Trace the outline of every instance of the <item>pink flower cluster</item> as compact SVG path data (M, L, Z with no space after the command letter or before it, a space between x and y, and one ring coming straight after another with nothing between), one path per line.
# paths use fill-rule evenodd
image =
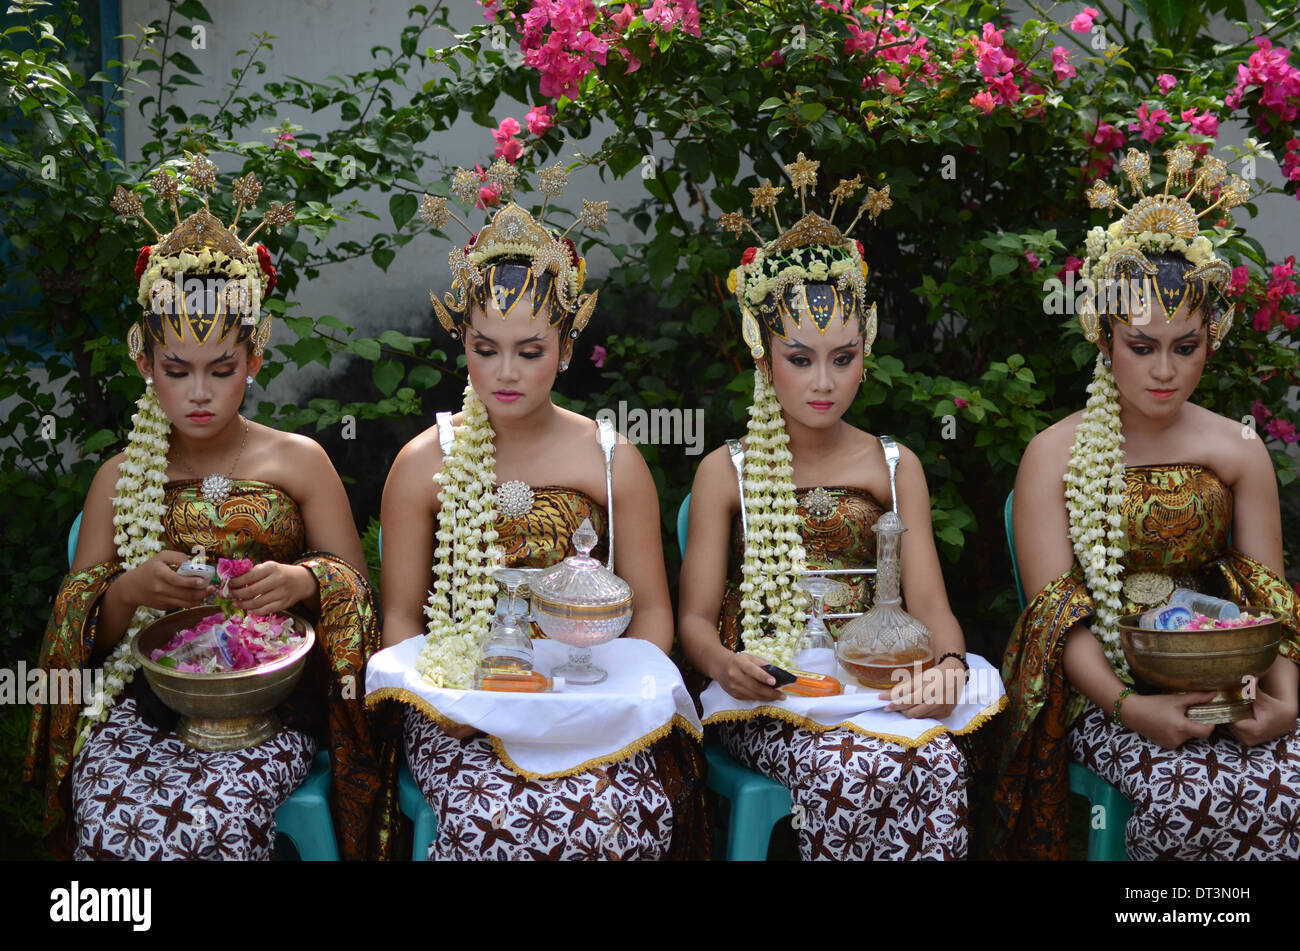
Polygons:
M1295 256L1291 255L1282 263L1273 266L1266 288L1264 300L1254 316L1253 325L1257 331L1267 332L1276 322L1280 322L1289 332L1300 327L1300 314L1285 311L1282 307L1283 300L1297 293L1297 285L1293 279L1295 272Z
M1089 7L1085 7L1083 11L1075 16L1070 22L1069 27L1073 32L1080 33L1089 33L1093 27L1093 19L1100 15L1097 9Z
M1300 430L1290 421L1274 415L1264 404L1262 400L1258 399L1252 404L1251 413L1262 427L1266 435L1285 443L1300 442Z
M1292 138L1285 143L1286 152L1282 161L1282 167L1288 180L1292 182L1300 182L1300 138ZM1300 201L1300 190L1296 190L1296 199Z
M284 150L293 150L295 141L294 134L287 132L283 132L276 135L274 141L274 147ZM313 155L309 148L304 147L297 150L297 155L310 164L313 160Z
M534 0L533 6L524 14L521 42L526 64L538 70L541 76L540 90L542 95L552 98L565 97L576 100L581 80L599 64L604 66L609 45L590 30L599 18L599 13L592 0Z
M188 673L211 673L232 670L247 670L270 662L292 651L302 644L304 637L296 632L291 618L277 615L228 618L220 612L205 616L195 627L179 631L161 648L153 650L149 656L152 661Z
M986 83L986 88L969 99L970 104L983 113L988 115L999 105L1010 105L1020 100L1023 94L1039 95L1046 91L1044 87L1032 79L1027 65L1020 59L1018 51L1004 42L1005 29L995 29L992 23L984 23L980 35L971 35L969 49L974 52L977 67ZM1074 68L1068 64L1068 52L1058 46L1052 55L1053 68L1058 80L1075 74ZM968 47L964 45L954 51L954 59L960 57ZM1040 106L1030 111L1028 115L1039 115L1043 111Z
M1164 124L1170 121L1170 117L1167 111L1162 108L1151 110L1146 103L1142 102L1137 111L1137 121L1127 126L1130 132L1138 131L1144 140L1151 144L1159 139L1164 130Z
M496 143L494 157L503 159L512 164L518 161L524 151L524 145L516 136L522 131L518 120L507 116L492 133ZM531 108L524 119L530 134L540 135L554 126L550 105L544 105Z
M1127 140L1123 132L1108 123L1101 122L1093 134L1090 142L1093 152L1089 160L1083 167L1083 178L1090 181L1095 178L1106 178L1114 168L1115 160L1111 153L1124 147Z
M1238 618L1211 618L1199 613L1195 613L1191 621L1180 630L1206 630L1239 628L1259 625L1274 621L1273 616L1264 614L1252 615L1248 612L1243 612Z
M876 62L898 64L902 70L894 71L884 69L864 77L861 88L880 88L892 95L901 95L906 85L914 79L931 86L939 81L939 69L927 47L928 38L919 34L905 19L889 10L877 11L871 5L857 12L848 1L839 5L819 0L819 6L847 14L846 27L850 35L844 42L844 56L864 56Z
M1247 64L1238 65L1237 83L1224 101L1231 110L1239 107L1246 92L1253 87L1261 90L1259 103L1274 112L1283 122L1291 122L1300 116L1300 70L1286 62L1290 52L1280 47L1274 47L1270 40L1262 36L1255 39L1257 50L1249 58ZM1257 123L1266 134L1272 127L1261 117Z

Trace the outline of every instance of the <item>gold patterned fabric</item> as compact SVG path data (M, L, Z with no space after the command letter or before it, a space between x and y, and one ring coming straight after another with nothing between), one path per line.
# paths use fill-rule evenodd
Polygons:
M1071 570L1050 582L1032 598L1013 631L1004 656L1001 674L1007 686L1009 707L999 722L1002 761L996 793L995 855L1002 858L1066 859L1068 818L1067 729L1083 708L1082 698L1066 682L1062 658L1067 633L1076 625L1090 620L1094 608L1077 560ZM1139 570L1169 575L1177 584L1241 603L1261 605L1283 620L1287 632L1279 651L1300 664L1300 599L1279 574L1228 546L1234 511L1231 491L1211 469L1193 463L1128 467L1121 513L1126 534L1125 576ZM1142 609L1124 596L1124 614Z
M166 484L163 547L188 554L202 548L210 562L220 557L299 564L311 569L319 584L320 615L315 624L324 663L308 664L294 698L325 706L333 771L332 813L341 857L355 859L385 857L393 852L396 817L397 737L375 738L361 701L365 659L380 648L380 625L372 591L363 574L335 554L305 550L306 530L296 501L277 485L253 480L236 480L226 501L214 504L201 496L199 479ZM117 560L68 574L59 591L42 647L41 662L46 669L76 669L90 666L100 597L122 570ZM68 856L71 851L68 786L78 706L67 704L35 707L23 777L30 780L44 769L47 795L46 828L55 855Z
M825 487L835 505L826 517L813 516L807 509L808 497L815 490L811 488L795 489L801 533L809 567L828 569L874 567L876 562L876 537L871 528L887 508L865 490L851 487ZM739 588L744 559L744 542L739 513L733 518L728 576L719 619L719 637L724 646L733 651L739 646L742 617ZM869 609L874 593L873 575L849 576L835 577L852 588L851 599L845 606L827 605L827 613L849 613ZM827 625L835 635L843 622L828 621Z

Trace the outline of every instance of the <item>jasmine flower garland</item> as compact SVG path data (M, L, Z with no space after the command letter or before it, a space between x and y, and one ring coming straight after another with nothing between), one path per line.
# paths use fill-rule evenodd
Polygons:
M803 610L808 600L806 594L793 584L807 565L801 537L793 481L793 462L780 404L768 375L760 368L755 371L754 401L751 406L745 467L745 506L748 528L741 582L742 636L746 650L785 668L791 666L803 637Z
M1131 682L1131 675L1120 642L1117 624L1123 605L1121 598L1125 533L1120 509L1125 493L1124 440L1120 417L1117 387L1112 373L1099 352L1084 413L1075 434L1065 481L1070 534L1076 559L1082 568L1095 613L1091 628L1119 677Z
M170 424L150 384L138 401L114 498L114 540L124 571L134 569L162 550L164 499ZM131 651L136 634L164 613L141 605L133 615L126 632L104 663L104 687L98 704L90 710L83 708L78 718L78 737L73 752L79 751L96 722L103 722L127 683L132 680L137 667Z
M471 386L465 388L462 425L434 480L439 486L439 510L435 553L435 582L425 609L428 637L417 661L417 671L436 686L466 689L472 686L494 609L497 584L490 574L492 563L489 550L496 540L494 433L485 407Z

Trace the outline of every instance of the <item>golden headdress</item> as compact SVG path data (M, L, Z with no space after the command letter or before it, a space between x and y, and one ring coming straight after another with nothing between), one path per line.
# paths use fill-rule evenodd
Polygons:
M452 211L445 197L424 194L418 212L421 219L438 230L454 219L472 236L464 248L454 248L449 255L453 291L440 297L431 291L430 298L440 323L454 339L463 336L472 304L483 308L490 293L504 319L524 294L532 291L532 319L546 311L551 327L570 320L570 337L576 338L589 321L596 304L597 292L582 294L587 264L568 235L579 223L596 230L608 220L608 203L582 199L582 212L562 234L547 228L542 220L549 200L562 194L567 185L568 173L560 163L539 172L539 189L545 198L536 218L513 200L520 171L500 158L484 173L457 168L450 185L454 198L471 207L480 201L484 187L494 187L510 196L506 204L492 216L490 222L477 233ZM520 281L518 264L529 264Z
M1205 157L1197 169L1195 151L1183 144L1166 151L1166 182L1162 193L1146 194L1152 164L1150 155L1131 148L1119 164L1138 198L1128 209L1119 202L1116 188L1099 179L1085 192L1091 207L1122 210L1124 218L1106 228L1094 227L1087 236L1087 256L1080 275L1098 287L1114 289L1119 282L1141 277L1144 286L1155 290L1139 296L1142 302L1158 301L1167 322L1186 304L1190 313L1205 305L1210 287L1221 290L1231 279L1231 266L1214 255L1211 240L1200 231L1199 220L1217 209L1223 212L1248 201L1251 187L1242 177L1228 174L1225 162L1213 156ZM1147 253L1171 252L1185 257L1190 265L1174 284L1159 281L1160 269L1148 259ZM1078 315L1088 341L1097 342L1102 327L1095 298L1114 299L1100 290L1085 300ZM1217 350L1232 324L1235 303L1220 317L1209 317L1209 335L1211 348ZM1104 307L1106 316L1126 322L1137 308ZM1208 205L1198 213L1190 202L1197 194ZM1144 314L1149 303L1141 304Z
M182 220L179 209L182 192L180 179L164 168L154 175L151 185L159 200L171 206L177 226L163 235L144 214L141 196L118 185L110 204L121 217L138 219L155 232L156 244L143 247L136 264L137 300L144 310L143 320L132 325L127 336L132 360L143 352L146 332L152 342L163 343L166 329L183 341L187 327L194 340L202 343L215 333L218 340L234 330L236 343L253 338L255 353L262 354L269 340L272 317L260 321L261 299L275 287L276 273L265 245L250 243L262 226L281 228L294 219L295 203L272 202L258 225L242 240L235 230L245 209L257 204L263 187L252 173L235 180L231 191L237 207L231 224L226 226L210 211L208 195L216 185L218 167L203 155L192 156L182 176L201 195L203 207ZM225 279L215 295L203 287L185 286L185 274Z
M888 184L879 189L870 186L856 216L843 232L828 219L807 211L805 191L816 189L819 162L808 159L800 151L795 162L784 166L799 197L802 217L790 228L782 231L775 204L785 187L775 187L765 178L758 188L751 188L751 212L768 212L780 234L767 242L740 212L727 213L718 218L722 227L736 234L747 228L761 243L746 250L739 266L728 275L728 289L736 295L741 308L743 337L756 361L765 355L758 322L760 318L773 336L785 339L787 318L797 327L803 305L808 309L820 333L825 333L837 308L846 322L853 314L863 323L864 354L869 354L878 330L876 304L865 305L865 278L867 271L861 243L848 236L864 213L873 221L892 206ZM855 195L862 185L861 175L842 181L831 191L833 219L841 203ZM806 287L817 284L818 290L810 293Z

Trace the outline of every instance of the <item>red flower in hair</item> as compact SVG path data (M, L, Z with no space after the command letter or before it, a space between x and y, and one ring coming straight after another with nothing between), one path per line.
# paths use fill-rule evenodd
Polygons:
M570 257L572 266L577 267L579 264L579 256L574 242L570 239L566 237L561 239L568 247L570 252Z
M759 249L756 247L748 247L742 255L741 262L742 266L747 265L753 261Z
M468 243L463 247L463 250L466 254L475 245L477 240L478 234L473 234L470 239Z
M865 258L865 249L861 241L859 239L856 243L857 249L860 257Z
M273 290L277 282L277 273L275 268L272 263L269 251L264 245L259 243L256 247L259 265L262 272L268 276L268 284L263 295L269 295Z
M137 259L134 271L135 279L138 283L141 277L147 268L151 255L151 246L146 245L141 250Z

